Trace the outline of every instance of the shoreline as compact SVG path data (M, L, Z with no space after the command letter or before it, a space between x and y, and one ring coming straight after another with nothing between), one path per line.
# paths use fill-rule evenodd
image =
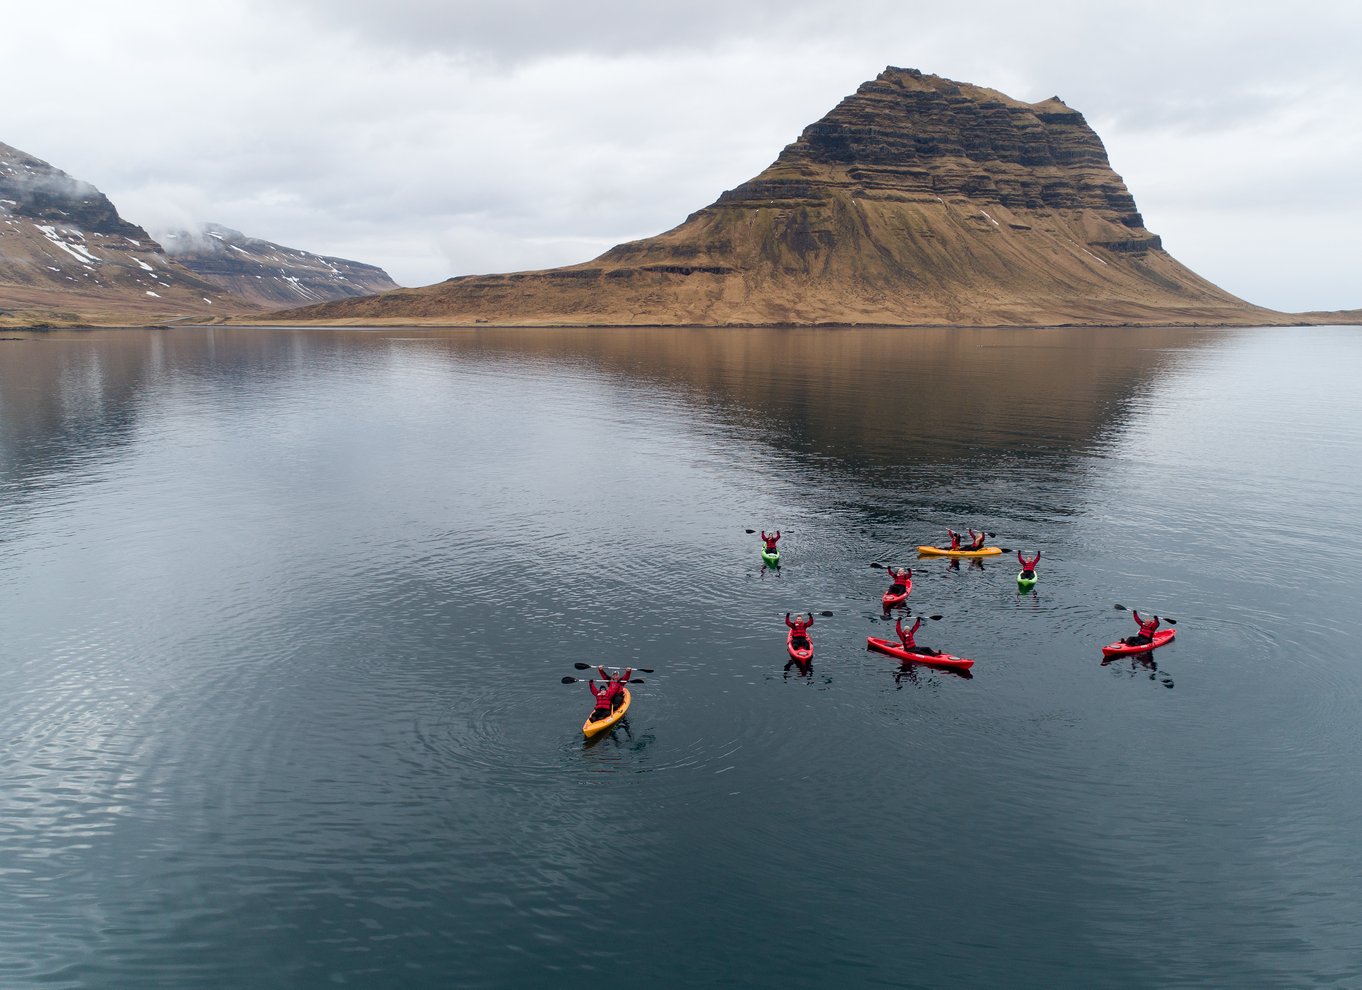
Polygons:
M662 330L667 329L720 330L768 329L791 330L915 329L986 330L1033 330L1088 329L1128 330L1159 328L1197 329L1220 329L1289 328L1362 326L1362 317L1354 318L1350 316L1334 320L1306 319L1276 322L1258 321L1215 322L1205 321L1180 321L1125 323L1091 323L1079 322L1024 324L907 323L847 322L793 323L535 323L527 322L495 323L384 321L297 321L263 322L231 321L195 322L187 316L162 322L97 324L71 322L0 326L0 333L42 333L60 330L171 329L255 329L291 330L295 329L368 330L399 329L422 330L549 330Z

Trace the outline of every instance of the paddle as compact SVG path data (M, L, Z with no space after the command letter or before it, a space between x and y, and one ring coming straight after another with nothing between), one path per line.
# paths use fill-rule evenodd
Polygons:
M750 534L754 534L758 533L758 530L747 528L744 533ZM787 535L794 531L786 530L780 531L782 536Z
M1178 625L1177 620L1166 615L1164 616L1158 616L1162 621L1167 623L1170 625ZM1125 611L1132 611L1125 606L1117 602L1113 607L1118 610Z
M588 679L582 679L566 675L561 678L561 683L565 684L580 683L586 683ZM635 678L625 683L634 684L642 684L646 682L643 679Z
M575 662L573 668L580 670L590 670L595 669L596 665L589 664L581 662ZM636 667L633 670L644 673L655 673L655 669Z

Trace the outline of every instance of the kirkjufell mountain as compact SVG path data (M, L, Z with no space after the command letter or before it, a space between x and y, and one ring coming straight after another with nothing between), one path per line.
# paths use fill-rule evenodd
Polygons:
M575 324L888 324L892 325L1253 324L1296 322L1291 317L1251 305L1196 275L1164 251L1083 115L1056 98L1029 105L997 91L891 66L802 133L767 169L661 235L619 245L591 262L552 270L453 278L438 285L294 310L280 318L334 323Z
M9 145L0 144L0 325L145 323L187 318L205 320L382 291L396 286L381 268L317 255L250 238L217 224L172 236L173 250L167 250L143 228L122 218L112 202L96 187Z

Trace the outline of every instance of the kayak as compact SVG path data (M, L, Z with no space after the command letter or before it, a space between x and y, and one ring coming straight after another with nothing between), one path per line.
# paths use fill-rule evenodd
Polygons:
M874 637L867 637L868 648L882 652L906 662L916 662L928 665L956 669L970 669L975 661L946 654L925 654L907 649L897 642Z
M1131 646L1120 640L1102 648L1103 656L1112 656L1136 654L1147 652L1165 645L1173 639L1176 631L1172 628L1156 631L1152 637L1153 643L1135 646Z
M882 599L883 606L887 609L904 603L910 594L912 587L911 577L907 582L896 582L883 594Z
M916 549L921 556L974 557L998 555L1004 551L998 547L987 547L977 550L961 549L957 550L932 546L920 546Z
M1038 578L1034 576L1028 579L1022 576L1023 572L1019 572L1017 580L1020 591L1028 591L1036 585Z
M791 659L803 665L811 662L814 653L812 641L806 633L798 637L791 629L787 635L787 650ZM795 644L798 638L800 645Z
M761 552L762 558L767 565L774 567L779 566L780 554L778 550L772 552L763 548Z
M614 727L625 715L631 705L631 694L626 687L623 691L623 702L608 717L595 721L587 720L583 726L583 733L587 738L591 738Z

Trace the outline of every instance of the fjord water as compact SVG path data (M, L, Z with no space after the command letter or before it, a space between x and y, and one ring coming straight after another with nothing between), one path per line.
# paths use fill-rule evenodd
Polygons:
M4 987L577 987L615 979L641 986L1362 986L1358 822L1362 817L1362 684L1356 592L1361 585L1362 329L1218 330L184 330L12 333L0 345L0 979ZM913 610L932 614L918 640L978 660L970 678L866 653L866 635L893 635L877 604L887 581L871 560L914 566ZM559 682L577 660L650 666L625 727L595 745L582 741L587 689ZM1006 547L1043 551L1036 591L1019 595L1013 555L976 564L916 559L910 549L972 524ZM1103 663L1098 646L1135 631L1117 602L1176 618L1177 640L1150 658ZM811 675L785 670L783 614L820 610ZM751 527L784 530L782 570L763 569Z

